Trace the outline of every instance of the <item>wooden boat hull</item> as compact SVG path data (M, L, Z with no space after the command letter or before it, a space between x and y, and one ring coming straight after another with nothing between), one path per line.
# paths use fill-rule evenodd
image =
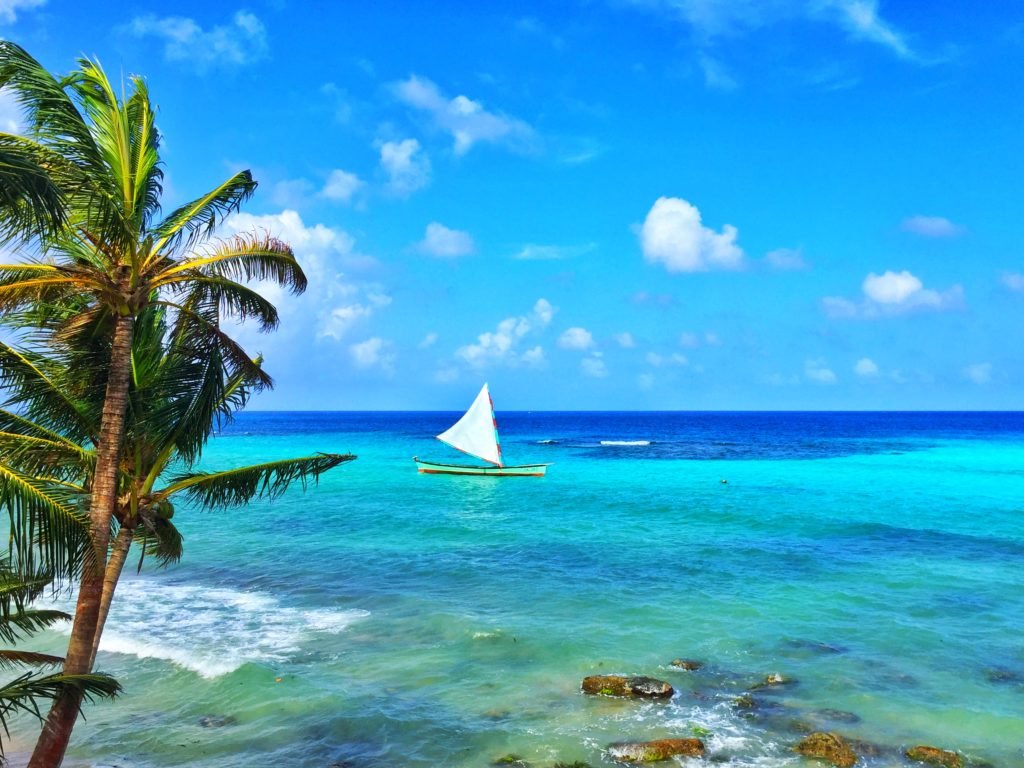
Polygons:
M502 477L514 477L545 476L547 464L539 464L512 466L478 466L447 464L425 461L414 457L419 473L432 474L465 475Z

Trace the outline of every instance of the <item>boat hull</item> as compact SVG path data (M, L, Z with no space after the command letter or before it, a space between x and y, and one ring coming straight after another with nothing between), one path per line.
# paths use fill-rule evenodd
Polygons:
M426 474L466 475L479 476L510 477L536 477L545 475L548 464L539 464L512 466L479 466L447 464L425 461L414 457L419 472Z

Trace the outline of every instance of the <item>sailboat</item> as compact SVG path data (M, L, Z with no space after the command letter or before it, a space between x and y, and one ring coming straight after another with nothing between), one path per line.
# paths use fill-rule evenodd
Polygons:
M545 476L547 464L508 466L503 463L502 454L492 400L486 382L466 413L450 428L436 437L441 441L465 453L489 463L490 466L480 466L438 463L413 457L420 473L435 474L504 476Z

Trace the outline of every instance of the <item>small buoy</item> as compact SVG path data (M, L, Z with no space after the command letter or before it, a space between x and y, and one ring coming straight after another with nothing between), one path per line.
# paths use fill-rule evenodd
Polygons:
M275 679L275 683L279 683L282 682L283 678L281 677L276 677Z
M722 479L721 478L720 483L725 484L727 484L728 481L726 479Z

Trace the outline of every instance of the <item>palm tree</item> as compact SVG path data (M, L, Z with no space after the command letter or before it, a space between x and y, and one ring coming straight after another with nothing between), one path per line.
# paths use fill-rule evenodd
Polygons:
M212 190L160 218L162 171L159 153L160 137L144 79L129 77L128 92L121 100L97 61L82 59L76 71L56 79L16 43L3 40L0 44L0 88L7 88L22 106L28 127L25 137L0 134L0 144L12 159L43 170L62 198L61 227L37 234L34 251L40 255L19 264L0 265L0 316L16 315L43 306L75 306L78 310L58 332L73 338L86 326L108 333L107 357L98 380L103 388L103 408L91 439L96 451L88 504L90 553L81 573L78 600L63 672L82 675L91 671L93 643L102 599L104 574L116 506L130 382L132 346L136 319L151 305L165 306L193 319L195 332L207 345L216 346L251 379L269 385L269 378L224 331L190 304L197 288L234 318L255 320L267 331L279 321L274 307L243 281L271 280L297 293L305 290L306 280L288 245L264 233L212 241L215 226L251 196L257 186L248 171L237 173ZM80 698L71 690L54 703L30 764L34 768L55 767L61 762L79 708Z
M218 324L218 304L199 290L188 300L193 312L169 316L166 307L151 304L137 319L134 332L125 439L113 525L115 532L105 570L96 631L90 647L90 663L94 661L115 590L132 545L138 543L142 557L152 556L162 565L179 560L183 542L172 521L176 499L183 498L199 509L220 510L243 506L255 498L276 498L293 483L316 482L321 474L356 457L348 454L324 454L269 462L217 472L203 472L192 469L213 429L229 420L263 384L263 378L253 376L251 367L240 368L218 347L208 347L194 317L201 314L210 323ZM43 553L44 564L66 570L82 567L91 551L88 545L84 510L97 463L96 452L88 444L104 402L88 363L105 357L76 336L72 344L57 334L44 334L46 353L0 343L0 384L15 385L20 413L0 407L0 476L20 481L0 486L0 505L12 509L12 533L18 554L30 563L40 546L57 540L79 543ZM49 501L46 507L27 505L21 495L26 486ZM106 336L95 328L81 327L78 332L102 349ZM45 316L41 322L63 328L65 310Z
M0 650L0 669L20 671L16 677L0 683L0 722L4 735L9 736L9 720L18 712L29 713L42 721L41 702L54 700L67 688L75 688L82 698L89 700L100 697L112 698L121 691L120 685L111 677L104 675L70 675L46 673L40 670L61 664L64 658L47 654L19 649ZM0 559L0 641L11 644L18 642L40 630L71 618L68 614L59 611L33 608L31 604L51 585L52 577L43 571L26 576L10 560ZM2 737L0 739L0 761L4 754Z

